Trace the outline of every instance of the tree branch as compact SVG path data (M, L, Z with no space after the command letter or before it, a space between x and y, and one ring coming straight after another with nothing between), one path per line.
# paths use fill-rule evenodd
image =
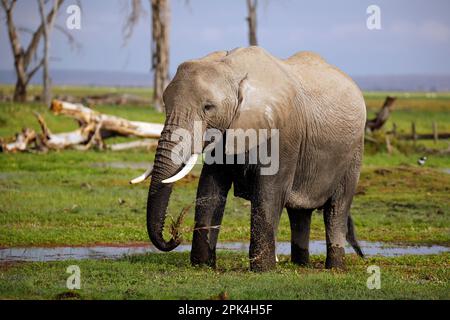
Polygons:
M23 50L20 44L19 37L17 31L17 29L14 23L12 15L14 7L16 1L14 0L12 2L9 6L6 0L2 0L2 5L5 11L6 15L8 30L9 37L11 42L13 53L16 56L23 54Z
M142 17L146 15L146 11L143 8L141 0L132 0L131 3L131 10L127 17L123 26L122 30L124 37L124 44L125 46L127 42L131 37L133 33L134 29L134 28L138 23L141 18Z
M68 42L72 49L74 49L79 50L82 46L82 44L78 41L76 39L67 29L60 25L55 24L55 29L59 31L64 35L66 36Z
M31 79L36 72L44 65L45 60L43 57L40 62L28 73L27 74L26 84L28 84Z
M6 0L2 0L2 6L3 6L5 11L12 11L14 9L14 5L15 6L17 1L15 0L11 1L10 5L8 7L8 2Z
M25 68L28 66L38 46L40 40L43 34L45 28L44 23L41 23L39 27L35 32L33 35L29 45L24 55L24 62ZM60 7L64 0L55 0L56 2L55 6L52 9L47 16L46 20L47 24L51 24L59 8Z

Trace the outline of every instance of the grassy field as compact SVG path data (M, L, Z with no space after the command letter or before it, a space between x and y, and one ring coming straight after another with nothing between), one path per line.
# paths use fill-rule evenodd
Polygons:
M148 88L138 87L126 87L88 86L90 87L82 86L56 86L52 88L52 93L55 95L68 95L78 97L84 97L87 95L117 94L131 94L149 98L151 98L152 93L152 89ZM38 95L42 94L42 85L29 85L27 93L29 97ZM12 96L14 89L13 85L4 84L0 84L0 92L3 92L4 95Z
M145 226L145 211L148 183L134 186L128 184L129 179L141 174L143 170L126 168L137 163L153 162L154 151L136 150L121 152L67 151L43 153L0 154L0 247L111 244L148 242ZM349 271L340 273L322 270L322 257L315 257L310 268L298 268L284 262L273 272L259 276L248 272L246 255L220 254L218 270L189 268L187 254L173 253L152 256L135 257L118 261L85 261L76 263L84 270L84 286L80 293L81 298L210 298L224 290L233 298L424 298L449 299L449 254L426 257L408 257L392 259L376 258L364 261L349 256ZM396 151L392 154L367 152L357 193L352 208L358 236L362 240L414 243L433 243L450 246L450 225L449 208L450 174L443 171L450 168L449 156L430 155L425 167L419 167L416 162L421 155L410 148L406 154ZM64 290L65 268L70 262L53 263L25 263L0 266L0 298L54 298ZM450 94L412 94L390 93L399 97L390 123L395 122L400 130L409 131L411 121L415 121L419 132L430 132L433 119L438 122L439 130L450 131ZM45 107L37 103L16 104L0 103L0 137L11 136L23 127L39 128L32 111L37 111L44 116L51 130L55 132L68 131L77 127L73 120L50 114ZM249 241L250 203L233 197L230 191L219 241ZM169 208L169 215L177 216L184 207L194 202L201 167L197 165L192 174L175 185ZM99 111L126 117L132 120L163 122L164 116L147 107L95 106ZM369 290L365 287L366 267L371 264L383 265L385 278L383 290ZM365 93L369 116L380 107L387 93ZM312 238L324 240L323 218L319 212L313 215ZM194 214L192 208L184 222L183 235L185 241L190 241ZM290 237L287 215L283 213L278 240L288 241ZM79 94L96 93L99 89L73 88L68 91ZM424 145L437 148L448 147L448 141L443 141L436 145L428 140ZM144 94L144 89L134 89L133 93ZM162 276L166 274L174 275L169 279ZM69 89L59 88L63 93Z
M288 257L282 256L279 263L274 271L260 274L248 271L248 260L246 255L226 252L220 252L217 269L190 267L188 253L172 253L135 256L116 261L96 261L92 260L4 265L0 267L0 297L8 299L20 298L33 299L217 299L325 299L450 299L450 254L445 254L425 257L409 256L394 258L371 258L363 261L355 256L347 256L349 267L346 271L325 270L323 266L324 257L315 256L309 267L300 268L288 262ZM68 291L65 286L67 277L66 268L73 264L79 265L81 273L81 289ZM366 286L369 275L366 268L372 264L380 268L381 288L370 290Z
M0 163L0 246L55 245L63 244L80 245L105 243L148 242L145 226L145 209L148 184L132 185L128 184L129 179L140 174L142 170L111 168L108 164L121 163L151 162L154 156L152 152L137 151L131 152L91 152L66 151L42 155L28 154L4 154ZM380 161L382 165L372 164L364 166L358 191L352 210L359 237L366 240L450 244L449 197L450 175L443 173L441 167L445 166L447 159L430 159L430 168L418 168L415 164L415 156L394 158L398 165L388 166L383 159L365 159L374 163ZM250 203L234 197L230 192L220 236L220 241L249 240ZM190 176L175 185L169 208L169 214L176 217L184 207L194 202L200 168L198 166ZM319 211L313 218L312 239L324 239L323 222ZM279 231L279 240L289 240L290 235L287 215L283 214ZM191 208L184 224L184 238L190 241L194 212Z

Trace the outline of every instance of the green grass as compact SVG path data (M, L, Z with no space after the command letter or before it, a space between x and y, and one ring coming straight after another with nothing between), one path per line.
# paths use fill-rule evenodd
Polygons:
M148 184L128 185L129 179L140 174L142 170L102 167L98 164L137 162L151 162L154 156L153 152L140 151L124 152L81 152L68 150L63 152L53 152L46 154L1 154L0 166L0 246L51 245L61 244L80 245L95 243L148 242L145 226L145 210ZM449 197L450 175L442 173L441 168L419 168L414 164L415 158L402 157L400 163L407 161L411 164L378 165L370 164L364 166L352 210L360 239L383 241L450 244ZM249 240L250 202L234 197L230 191L220 235L220 241ZM175 184L168 211L175 218L184 207L194 202L200 167L197 166L189 177ZM312 239L324 239L323 222L319 211L313 218ZM279 231L279 240L288 241L290 236L287 214L283 214ZM183 235L186 241L190 240L194 214L191 208L184 223ZM446 164L442 158L437 164ZM126 202L120 205L119 198ZM368 157L365 162L370 160L377 161Z
M450 299L450 254L426 256L407 256L395 258L371 258L363 260L353 255L346 256L348 268L346 271L325 270L323 264L324 256L313 256L311 264L303 268L290 264L288 256L282 256L274 271L260 274L248 271L247 255L227 252L218 252L218 267L214 269L190 266L188 253L170 253L133 256L115 261L98 261L92 260L0 265L0 299L60 299L66 297L77 299L216 299L220 296L232 299L417 299ZM67 276L66 267L76 264L81 268L81 290L67 290L66 285ZM366 285L369 275L366 268L371 265L380 266L381 278L381 289L369 290Z
M151 98L152 94L152 89L143 87L121 87L91 86L54 86L52 89L52 93L55 95L68 95L78 97L83 97L87 95L119 94L131 94L149 98ZM28 88L27 93L29 96L42 95L42 85L29 85ZM14 89L13 85L4 84L0 84L0 92L3 92L4 95L8 95L12 96Z
M393 107L394 111L403 110L412 110L416 111L421 110L437 112L438 111L449 111L450 105L450 92L444 92L432 93L428 92L365 92L364 95L368 111L375 111L380 109L387 95L398 97Z

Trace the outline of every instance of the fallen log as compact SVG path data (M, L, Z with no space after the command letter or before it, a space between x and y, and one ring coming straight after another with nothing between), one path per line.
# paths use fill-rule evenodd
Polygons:
M433 140L437 138L440 139L449 139L450 137L450 133L440 133L436 134L434 133L424 134L420 134L414 133L416 134L397 134L396 138L398 139L407 140Z
M134 136L144 138L159 138L163 128L162 124L151 123L138 121L132 121L122 118L110 115L102 114L81 104L75 104L54 99L51 105L51 110L56 114L63 114L72 117L85 124L94 122L101 125L101 131L109 131L122 136ZM101 136L106 136L106 134Z
M2 152L17 152L26 151L28 147L31 143L35 142L37 137L36 133L33 129L25 128L24 128L21 133L16 134L15 141L14 141L10 143L2 143L0 147Z
M389 117L391 110L392 106L394 103L396 99L396 97L387 96L383 105L380 111L376 114L375 118L366 121L366 130L373 132L380 129L387 121Z
M24 151L28 150L33 142L36 149L41 150L59 150L69 148L73 148L81 150L85 150L95 147L99 149L126 150L131 148L144 147L150 148L156 146L156 141L151 139L159 139L163 128L162 124L144 122L140 121L131 121L120 117L104 114L82 105L58 100L53 100L50 109L54 114L68 116L76 120L80 127L76 130L70 132L58 133L53 133L48 127L43 117L37 113L34 113L39 123L42 132L38 135L33 129L24 129L21 134L17 134L14 141L9 143L0 143L2 152L11 152ZM115 136L120 136L144 138L146 140L113 145L109 147L105 144L104 139Z
M43 118L40 114L36 113L35 114L40 125L41 126L42 134L39 135L41 144L49 149L58 150L65 149L74 146L86 143L91 140L92 135L95 131L96 127L95 123L89 123L83 126L78 129L71 132L53 134L48 127L45 122Z

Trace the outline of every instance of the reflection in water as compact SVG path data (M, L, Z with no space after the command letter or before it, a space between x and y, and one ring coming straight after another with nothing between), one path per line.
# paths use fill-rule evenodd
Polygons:
M54 261L71 260L94 259L116 259L130 255L150 253L161 253L156 248L150 245L142 245L138 246L105 246L83 247L65 247L43 248L29 247L31 248L8 248L0 249L0 262L23 261ZM376 255L389 257L412 254L419 255L436 254L444 252L449 252L450 248L436 245L428 246L404 246L388 244L380 242L369 242L361 241L360 244L364 252L368 256L372 256ZM230 242L228 243L218 243L217 250L248 251L249 243L237 242ZM310 254L326 254L326 248L325 241L310 241ZM290 242L279 242L277 245L277 254L284 255L290 254ZM183 252L190 251L190 245L184 244L176 248L174 252ZM350 246L346 248L346 253L355 253Z

